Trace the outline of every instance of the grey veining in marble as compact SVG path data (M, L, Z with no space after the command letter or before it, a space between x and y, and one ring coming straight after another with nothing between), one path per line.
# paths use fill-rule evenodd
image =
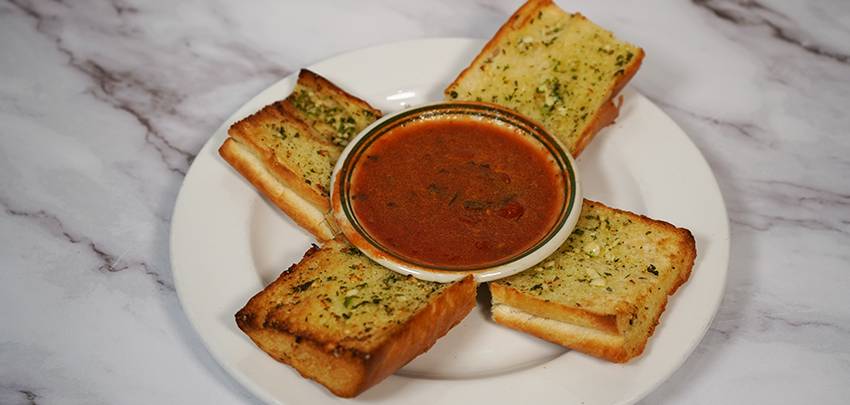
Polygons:
M0 345L0 404L101 403L251 403L258 402L215 363L185 319L176 297L168 259L169 222L177 191L194 155L223 120L250 97L291 71L342 52L397 40L447 36L488 38L520 3L513 1L228 2L191 0L183 2L122 0L42 1L0 0ZM732 220L732 249L726 297L706 337L680 370L642 404L785 403L844 404L850 399L850 24L850 2L838 0L811 2L770 0L576 1L561 6L581 12L647 50L647 59L633 84L675 119L702 151L718 178Z

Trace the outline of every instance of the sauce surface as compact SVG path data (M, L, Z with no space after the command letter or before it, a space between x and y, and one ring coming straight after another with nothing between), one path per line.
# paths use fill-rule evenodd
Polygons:
M556 223L564 202L565 180L543 146L534 139L493 123L460 118L414 121L393 129L376 140L363 152L352 174L350 192L353 212L366 232L379 243L409 261L430 266L459 269L494 264L523 252L545 237Z

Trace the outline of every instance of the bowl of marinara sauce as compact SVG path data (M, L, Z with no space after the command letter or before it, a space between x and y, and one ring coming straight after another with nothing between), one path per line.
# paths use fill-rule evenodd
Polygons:
M491 281L520 272L539 263L558 248L572 232L580 212L582 199L574 161L558 141L535 122L513 111L493 104L466 102L441 102L408 109L382 118L365 129L353 139L342 153L333 173L331 197L334 217L343 235L367 256L390 269L428 281L451 282L472 273L479 282Z

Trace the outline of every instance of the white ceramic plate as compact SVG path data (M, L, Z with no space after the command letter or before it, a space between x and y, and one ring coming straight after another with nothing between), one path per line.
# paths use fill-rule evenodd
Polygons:
M684 132L656 106L635 91L626 88L625 103L616 124L602 131L577 161L586 197L691 229L696 239L698 255L691 279L673 297L643 355L626 365L613 364L561 348L490 322L486 294L479 294L479 306L428 352L351 402L424 404L463 403L515 404L519 403L600 404L635 403L670 376L690 354L705 333L721 300L727 268L729 243L728 219L716 181L703 157ZM196 158L185 179L173 215L171 242L172 269L179 297L189 319L216 360L241 383L266 402L288 404L320 404L340 401L318 384L300 377L294 370L267 357L235 326L234 315L249 299L300 258L313 240L262 198L216 154L230 123L288 95L297 79L294 74L273 85L244 105L217 131ZM309 67L385 112L440 99L442 90L482 47L483 41L467 39L432 39L396 43L350 52Z

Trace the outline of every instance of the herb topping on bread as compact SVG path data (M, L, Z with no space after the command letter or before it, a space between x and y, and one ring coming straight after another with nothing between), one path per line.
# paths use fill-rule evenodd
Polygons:
M292 94L286 99L267 106L256 113L232 125L228 132L230 136L219 150L220 155L272 202L300 225L322 240L334 238L332 219L326 215L330 210L329 198L331 173L344 145L355 135L380 116L380 112L361 100L348 94L320 76L307 70L302 70Z
M248 146L252 151L282 170L281 176L285 182L290 183L289 177L293 177L291 187L303 189L303 195L314 204L329 207L330 176L340 152L338 147L315 136L311 128L284 109L281 103L275 103L264 108L251 116L236 123L229 130L230 137Z
M471 277L449 284L431 283L395 273L366 258L363 254L343 240L333 240L324 244L321 249L315 247L309 250L301 261L282 274L279 278L251 299L236 315L237 324L260 348L278 360L292 366L304 376L317 381L339 396L354 396L381 380L432 346L436 340L464 318L475 305L476 286Z
M304 69L300 72L298 81L292 93L284 102L286 108L293 112L295 116L308 125L325 140L339 146L346 146L349 140L374 121L381 116L381 112L362 100L344 92L326 79L308 70Z
M586 200L578 224L569 238L557 251L534 268L490 284L493 300L493 315L495 321L571 348L613 361L624 362L642 352L666 305L668 295L672 295L689 277L696 253L694 239L689 231L669 224Z
M508 20L474 60L445 91L446 99L491 102L511 108L539 122L550 132L558 137L574 156L578 155L600 129L612 122L619 112L612 100L639 68L644 54L642 49L616 39L612 33L596 25L580 14L567 14L550 0L531 0L523 6Z

